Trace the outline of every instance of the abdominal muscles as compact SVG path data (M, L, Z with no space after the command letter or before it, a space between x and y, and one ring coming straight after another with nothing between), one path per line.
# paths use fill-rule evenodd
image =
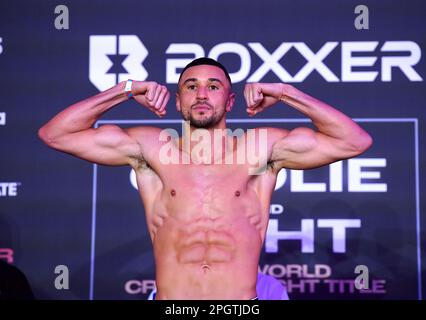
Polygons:
M222 218L214 219L206 217L195 219L191 222L183 223L174 217L169 216L164 221L163 225L158 229L154 243L154 248L156 260L156 279L161 299L174 298L223 298L224 292L228 293L230 298L245 298L234 295L244 293L249 299L255 286L258 258L262 242L257 228L244 216L230 220Z
M235 250L236 240L229 232L204 229L193 232L194 233L180 232L183 234L176 240L178 240L175 244L177 263L201 263L201 265L205 267L210 266L215 263L231 262L235 255Z

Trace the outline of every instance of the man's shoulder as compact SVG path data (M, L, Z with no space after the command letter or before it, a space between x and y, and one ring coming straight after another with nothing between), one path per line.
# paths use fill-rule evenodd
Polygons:
M269 150L277 141L285 137L289 134L290 130L281 128L269 127L257 127L255 128L250 128L245 131L244 135L247 140L251 139L257 142L261 143L263 142L267 144Z
M128 135L135 139L139 142L147 142L151 143L160 142L160 139L163 134L164 129L158 127L150 126L135 126L133 127L125 128L124 130L126 131Z
M253 129L257 132L261 132L262 131L267 132L267 134L272 136L275 137L285 137L291 131L289 130L284 128L268 127L257 127Z
M127 131L136 134L158 134L164 129L157 127L151 126L147 126L143 125L145 126L134 126L126 128L124 129Z

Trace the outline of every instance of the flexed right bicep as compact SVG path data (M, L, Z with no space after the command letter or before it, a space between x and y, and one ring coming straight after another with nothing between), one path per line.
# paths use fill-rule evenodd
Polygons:
M141 147L136 139L130 135L126 130L114 125L104 125L97 128L91 128L74 133L64 135L49 142L45 141L49 146L55 149L94 163L113 166L119 166L128 165L132 158L138 157L143 158Z

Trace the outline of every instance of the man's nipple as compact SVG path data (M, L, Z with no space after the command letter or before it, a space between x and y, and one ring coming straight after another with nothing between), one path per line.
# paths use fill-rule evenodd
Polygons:
M171 189L170 193L173 198L176 194L176 191L173 189Z

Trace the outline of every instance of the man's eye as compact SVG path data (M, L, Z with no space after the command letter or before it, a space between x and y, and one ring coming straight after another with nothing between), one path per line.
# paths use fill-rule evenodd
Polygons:
M215 85L210 85L209 88L211 90L218 90L219 88Z
M196 89L196 86L194 85L190 85L187 87L189 90L193 90Z

